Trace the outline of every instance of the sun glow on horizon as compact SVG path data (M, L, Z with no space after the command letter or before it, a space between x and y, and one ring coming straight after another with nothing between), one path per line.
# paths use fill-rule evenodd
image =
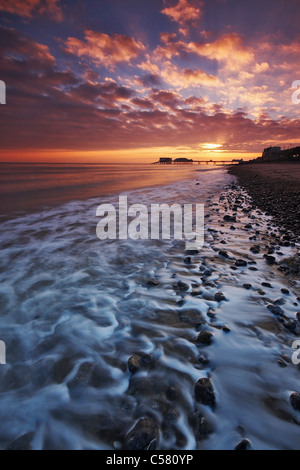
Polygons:
M206 143L205 143L201 145L202 148L206 150L213 150L218 149L223 146L222 145L222 144ZM219 151L221 151L220 149Z

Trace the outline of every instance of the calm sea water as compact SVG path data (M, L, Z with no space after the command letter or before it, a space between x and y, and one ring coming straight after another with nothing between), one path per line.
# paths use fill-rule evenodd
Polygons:
M15 212L30 211L38 209L44 206L54 205L73 200L79 200L111 194L125 190L166 184L187 178L195 171L196 166L170 166L143 164L37 164L21 163L9 164L1 163L0 168L0 213L2 217Z

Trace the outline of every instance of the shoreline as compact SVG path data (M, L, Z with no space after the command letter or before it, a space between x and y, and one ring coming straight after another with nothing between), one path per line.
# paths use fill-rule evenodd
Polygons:
M274 220L282 229L287 231L286 236L290 240L299 243L300 237L300 163L293 163L289 164L281 163L267 163L265 164L257 163L248 164L232 166L228 169L228 173L237 177L240 185L246 190L251 197L253 204L274 218Z

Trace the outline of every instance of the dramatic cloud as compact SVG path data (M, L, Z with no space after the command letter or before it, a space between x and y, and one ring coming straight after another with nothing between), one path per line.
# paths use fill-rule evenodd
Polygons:
M154 92L150 95L150 99L160 104L161 105L170 109L176 109L179 105L181 101L181 97L178 93L162 90Z
M132 99L132 103L136 106L143 109L149 109L154 108L154 105L152 101L148 99L142 98L137 98L139 97Z
M4 28L0 26L0 52L3 57L9 55L10 58L15 58L20 61L22 57L30 58L32 66L37 65L44 67L55 63L56 61L54 57L49 51L49 47L43 44L39 44L28 37L23 35L16 30L12 29Z
M248 48L244 46L241 37L235 33L231 33L223 36L212 43L200 42L192 42L187 45L187 47L190 51L195 53L200 56L206 57L213 60L216 60L224 64L232 70L239 70L246 65L250 63L254 60L254 52Z
M52 18L57 21L62 21L63 17L61 9L59 5L59 0L1 0L0 5L0 11L4 11L13 14L26 17L31 18L36 14L41 15L46 14Z
M116 64L124 62L129 62L133 59L137 58L145 49L144 45L139 41L127 36L116 34L110 36L104 33L87 30L85 33L85 38L83 41L74 37L69 37L65 43L65 51L80 57L86 57L90 59L94 62L108 67L112 67Z
M170 62L166 62L163 66L161 72L161 76L164 81L169 84L179 89L182 89L190 87L198 87L202 85L211 86L217 86L219 82L218 78L203 71L198 69L190 69L186 68L180 69L174 65Z
M255 22L244 5L234 10L230 1L210 0L171 0L163 3L162 16L156 2L147 1L147 9L137 2L127 25L121 19L132 13L131 6L125 2L118 2L124 16L118 14L118 22L109 11L102 12L103 2L29 0L25 1L0 1L1 16L10 27L0 27L0 79L7 84L7 104L1 107L1 148L15 149L115 150L171 146L200 151L214 149L236 152L260 152L266 143L298 142L300 131L299 107L292 103L292 82L299 79L300 42L298 28L290 38L291 17L279 19L285 24L286 34L283 41L281 29L268 27L267 19L273 25L272 15L265 13L262 29L258 34ZM73 16L64 19L64 25L53 23L53 18L59 19L60 5L66 14L72 2L78 7L72 8ZM211 15L215 4L224 23ZM253 0L259 12L266 0ZM146 29L150 17L159 20ZM203 32L200 28L199 19L203 27L209 25L210 30ZM21 15L22 19L8 15L3 12ZM47 12L42 21L35 18ZM160 20L164 25L164 33L159 28ZM233 22L227 22L229 17L235 18ZM172 27L167 31L166 24Z
M201 18L201 10L187 1L188 0L181 0L174 6L170 6L165 8L160 12L166 15L172 20L176 22L181 26L180 31L185 35L187 32L187 26L189 23L193 23L197 21Z

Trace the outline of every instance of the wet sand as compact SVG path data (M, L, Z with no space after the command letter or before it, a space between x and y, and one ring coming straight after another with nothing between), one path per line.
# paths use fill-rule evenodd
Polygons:
M247 191L251 197L255 205L272 216L279 226L291 232L295 237L295 241L299 241L300 231L300 163L253 163L255 164L238 165L230 167L229 173L238 177L240 183Z

